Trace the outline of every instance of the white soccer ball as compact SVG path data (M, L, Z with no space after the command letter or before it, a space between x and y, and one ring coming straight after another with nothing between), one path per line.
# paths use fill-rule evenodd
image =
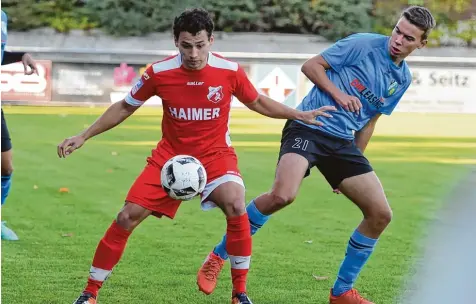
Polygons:
M190 200L202 192L206 186L207 178L206 170L200 161L194 157L187 155L177 155L168 160L163 167L161 171L161 183L166 192L171 198L184 201Z

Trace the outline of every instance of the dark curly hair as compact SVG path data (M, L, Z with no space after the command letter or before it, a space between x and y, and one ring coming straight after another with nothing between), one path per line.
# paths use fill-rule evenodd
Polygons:
M196 8L192 9L187 9L174 19L173 30L175 40L178 40L179 36L181 32L188 32L195 36L199 31L206 30L209 40L211 36L214 29L214 24L212 19L208 11L204 9L200 8Z
M436 26L436 22L433 16L430 11L426 8L419 6L411 6L407 8L407 9L403 11L402 16L409 21L409 22L417 27L424 32L422 36L422 40L426 40L428 37L432 29Z

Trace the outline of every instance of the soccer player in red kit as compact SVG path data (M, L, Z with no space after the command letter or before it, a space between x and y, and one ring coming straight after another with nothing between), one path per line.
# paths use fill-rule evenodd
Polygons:
M335 108L328 107L306 112L295 110L259 94L249 80L240 66L209 51L213 41L213 22L207 11L201 9L185 10L181 15L175 18L173 28L175 43L179 50L179 54L153 64L146 70L125 99L112 105L93 125L78 135L64 140L58 147L58 157L65 157L83 145L86 140L114 127L123 121L152 96L159 96L162 100L164 112L162 123L162 138L148 159L145 168L129 190L124 205L98 245L93 260L87 285L75 304L95 304L99 290L120 259L132 231L149 215L160 217L165 216L173 219L181 202L170 198L161 186L160 174L162 167L168 159L179 154L191 155L200 160L207 171L207 184L201 196L202 210L218 206L225 212L227 224L227 240L226 247L230 257L233 287L232 304L251 304L246 292L246 282L252 248L248 216L245 210L245 190L238 166L237 157L230 141L228 126L232 96L236 97L252 110L272 118L299 119L309 123L320 124L315 120L316 116L330 116L324 112Z

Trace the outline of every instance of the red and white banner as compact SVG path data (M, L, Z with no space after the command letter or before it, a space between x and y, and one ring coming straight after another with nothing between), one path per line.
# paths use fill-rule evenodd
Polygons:
M44 60L36 61L38 70L38 74L26 75L24 73L24 68L21 62L5 65L1 67L1 97L2 101L22 101L31 102L40 101L42 102L51 101L52 86L51 79L52 62Z

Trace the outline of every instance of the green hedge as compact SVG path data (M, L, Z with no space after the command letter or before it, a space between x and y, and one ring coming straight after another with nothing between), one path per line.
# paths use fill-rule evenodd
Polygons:
M81 29L86 30L100 26L98 20L94 18L89 9L85 8L81 1L62 0L48 1L44 0L40 1L36 0L2 0L2 8L7 14L9 18L9 23L8 25L10 29L24 31L41 27L51 27L60 32L67 32L72 29Z
M148 0L144 1L126 0L79 0L75 1L69 0L44 1L34 0L3 0L2 7L9 16L9 28L15 30L26 30L42 27L51 27L60 32L67 32L72 29L84 29L100 28L113 36L139 36L154 32L170 31L174 16L185 8L202 6L212 13L218 31L237 32L314 33L334 41L355 32L374 31L385 34L389 34L403 7L409 4L428 4L435 15L439 26L431 35L431 42L437 45L443 35L448 34L461 38L470 46L476 38L475 20L465 20L466 28L457 28L456 23L461 13L468 10L472 0L440 0L436 1L414 0L267 0L175 0Z

